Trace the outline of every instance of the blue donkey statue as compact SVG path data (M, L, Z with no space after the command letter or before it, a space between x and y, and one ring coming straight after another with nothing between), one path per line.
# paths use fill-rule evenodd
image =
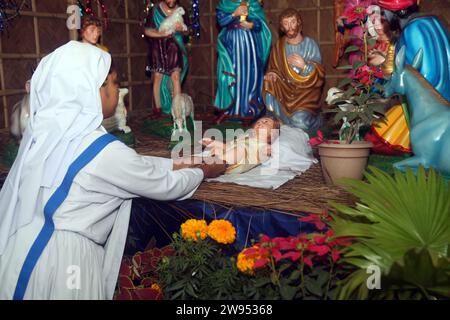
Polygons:
M420 164L427 168L432 167L446 176L450 176L450 103L416 70L421 67L423 56L423 49L419 50L414 59L412 65L405 65L405 49L403 46L397 55L396 60L396 69L391 78L385 85L384 97L389 97L396 93L398 93L406 96L411 119L410 138L414 156L395 164L394 167L401 170L405 170L408 167L416 169Z

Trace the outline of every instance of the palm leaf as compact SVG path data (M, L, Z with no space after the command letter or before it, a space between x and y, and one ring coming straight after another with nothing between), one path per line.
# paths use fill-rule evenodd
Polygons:
M431 256L442 257L447 257L450 240L450 188L443 178L432 169L427 173L423 167L418 168L416 175L411 169L405 173L397 171L392 176L383 171L370 166L365 174L366 182L348 179L344 179L339 182L360 200L354 208L334 203L330 204L338 211L333 215L334 221L330 223L337 236L352 237L358 237L358 242L350 247L344 258L347 262L363 269L370 263L376 263L386 275L394 264L403 259L406 253L412 250L426 250ZM352 284L347 286L345 290L353 289L355 279L362 279L361 274L351 278Z

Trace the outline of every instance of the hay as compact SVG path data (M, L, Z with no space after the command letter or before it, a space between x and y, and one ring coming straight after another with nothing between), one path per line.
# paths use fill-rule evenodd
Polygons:
M341 188L335 186L331 187L325 185L322 174L320 165L314 165L311 169L282 186L276 190L271 190L255 188L233 184L229 184L213 182L204 182L199 188L192 198L199 200L212 202L235 207L257 207L276 211L289 212L302 212L321 213L329 208L329 202L333 201L344 204L350 205L354 205L355 199Z

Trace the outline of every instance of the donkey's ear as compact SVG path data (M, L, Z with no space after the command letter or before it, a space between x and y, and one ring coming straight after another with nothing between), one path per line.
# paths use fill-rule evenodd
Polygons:
M412 64L413 68L417 69L417 70L421 68L422 67L423 57L423 50L421 47L416 54L416 56L415 56Z
M406 52L406 48L407 47L403 46L398 53L395 60L396 68L399 72L403 71L405 63Z

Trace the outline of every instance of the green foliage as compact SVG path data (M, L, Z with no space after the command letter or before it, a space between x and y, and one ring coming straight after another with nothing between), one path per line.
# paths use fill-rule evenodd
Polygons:
M186 299L257 300L262 299L266 300L319 299L334 299L337 279L345 276L337 264L333 264L330 256L324 256L321 262L317 261L313 268L306 266L302 259L294 262L289 259L282 259L276 263L272 256L271 263L262 268L257 269L253 274L242 273L237 268L236 259L227 253L228 248L208 239L196 241L182 239L179 234L175 234L173 244L175 255L163 258L159 264L157 271L159 275L159 283L163 290L165 299Z
M1 161L6 167L10 168L13 164L18 153L19 145L16 141L12 140L10 140L5 146L3 150L2 155Z
M235 263L223 253L221 246L208 239L196 241L190 240L183 240L179 234L175 234L173 244L176 254L171 257L165 257L158 266L158 272L165 299L223 299L227 297L234 296L241 298L236 291L239 289L240 275L235 266Z
M345 54L351 53L359 56L359 59L355 59L352 65L346 65L337 68L338 70L350 70L349 76L343 79L339 82L338 87L344 91L342 96L330 102L332 108L328 109L325 113L335 113L334 121L337 123L343 122L339 138L347 143L351 143L355 140L360 140L360 128L366 126L371 126L373 121L384 117L384 112L385 104L381 95L385 88L377 82L384 77L380 67L373 67L369 61L369 49L376 45L376 38L370 36L367 26L361 22L362 36L354 36L354 39L360 40L361 45L349 45L345 50Z
M115 136L122 142L128 146L132 148L134 148L135 144L135 137L132 131L128 133L124 133L123 131L117 130L110 133Z
M360 269L342 282L339 298L424 298L449 297L450 288L448 247L450 242L450 191L448 183L432 169L426 174L424 167L420 167L416 175L411 171L404 173L396 170L393 176L371 166L370 172L365 175L367 182L346 179L341 182L352 193L360 199L355 208L333 204L339 213L333 215L334 221L330 222L337 236L355 237L359 240L349 248L344 260ZM382 272L382 290L367 290L366 285L367 276L366 269L369 265L378 265Z

